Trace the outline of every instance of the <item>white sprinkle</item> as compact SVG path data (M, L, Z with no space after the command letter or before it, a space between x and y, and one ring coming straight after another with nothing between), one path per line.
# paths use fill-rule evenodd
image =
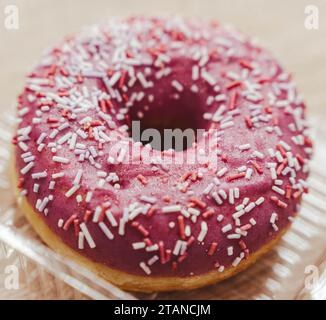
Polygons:
M182 208L181 207L180 205L174 205L170 206L166 206L162 208L162 212L164 213L179 212L180 212Z
M140 262L139 266L140 266L147 275L150 275L151 274L151 270L150 269L146 264L145 262Z
M34 193L38 193L40 186L39 184L34 183L33 187L33 191Z
M70 197L80 188L80 185L74 185L73 187L66 192L65 196L69 198Z
M229 246L227 249L227 252L228 256L232 256L233 254L233 246Z
M32 179L38 179L47 177L47 172L45 171L41 172L33 173L32 175Z
M78 235L78 248L81 250L85 249L84 248L84 237L85 239L84 233L80 231Z
M244 210L246 211L244 212L248 212L247 213L251 211L251 210L255 208L256 204L253 202L250 203L246 206Z
M43 211L48 203L50 201L48 197L45 197L39 206L38 210L41 212L43 212Z
M186 225L185 228L185 233L186 237L190 237L191 235L191 229L189 225Z
M89 150L93 158L96 158L97 157L97 153L94 147L95 146L91 146L90 145Z
M229 189L229 202L230 204L234 204L234 191L231 187L231 189Z
M217 172L217 176L219 177L223 177L221 176L225 175L225 173L229 170L225 167L221 169Z
M271 177L273 180L277 179L277 173L274 167L271 167L270 169Z
M28 151L28 147L27 144L26 144L23 142L19 142L18 145L24 152Z
M40 152L44 149L45 145L46 144L40 144L37 149L38 152Z
M35 160L35 156L32 156L24 158L24 162L26 163L31 162Z
M290 172L291 172L292 169L288 166L286 167L285 168L282 172L282 176L283 174L284 176L288 174Z
M223 266L219 266L218 268L218 272L222 273L224 271L225 267Z
M54 129L54 131L53 129L49 135L50 138L53 139L56 137L59 132L57 129Z
M278 150L275 154L275 156L277 160L279 163L283 162L284 159L283 158L280 152Z
M125 233L125 225L127 221L127 219L123 218L121 218L119 222L119 230L118 232L120 236L123 236Z
M227 107L223 104L221 105L220 105L214 114L212 118L212 121L216 122L220 121L222 117L220 116L226 111Z
M228 225L223 226L221 230L224 234L225 233L231 230L232 230L232 225L230 224L226 224Z
M53 156L53 161L66 164L70 162L70 160L66 158L57 156Z
M134 250L137 250L145 248L146 246L145 242L136 242L132 243L132 246Z
M113 227L117 227L118 225L118 224L115 218L114 217L114 216L110 210L106 210L105 214L107 218L112 226Z
M235 267L240 263L242 259L239 257L238 257L232 262L232 266Z
M191 217L190 216L189 212L187 210L183 209L181 210L181 214L187 218Z
M69 132L67 133L57 140L57 142L59 145L63 144L70 139L70 138L72 134L73 133Z
M72 150L74 149L76 144L77 138L77 134L75 133L73 133L70 140L69 145L69 149Z
M127 152L127 148L121 148L119 154L118 159L117 157L117 162L120 163L122 163L125 157Z
M107 142L111 140L108 135L107 135L102 131L100 129L99 134L99 136Z
M223 203L223 202L219 196L215 191L213 194L212 192L212 196L218 205L224 204Z
M281 195L285 195L285 191L282 189L276 186L272 186L272 190Z
M241 151L247 150L251 148L251 145L249 144L242 144L244 145L240 145L239 148Z
M109 81L109 84L112 88L117 82L117 80L118 82L121 76L121 72L120 71L116 71L118 72L115 72L112 76Z
M29 108L27 107L25 107L23 108L18 111L18 115L21 117L25 116L29 111Z
M85 223L84 222L80 224L80 228L82 231L90 248L95 248L96 246L96 245L88 230L88 229Z
M238 211L233 214L232 216L234 219L238 219L245 214L245 211L242 209Z
M240 192L239 188L234 188L234 196L237 200L240 196Z
M245 197L243 200L242 204L245 205L247 205L248 204L250 200L249 197Z
M232 121L227 121L229 122L225 122L220 125L221 130L222 129L225 129L233 126L234 124L234 122Z
M212 75L208 73L205 69L202 69L201 76L202 78L212 86L214 86L216 82L216 81L212 76Z
M254 226L255 224L256 226L256 220L254 218L250 218L249 223L250 221L250 224Z
M195 64L192 68L192 80L194 81L198 80L199 76L199 67L196 65Z
M58 222L58 227L61 228L62 228L64 224L64 220L63 219L59 219Z
M280 140L279 143L281 145L285 148L286 151L290 151L291 149L291 148L287 143L282 140Z
M273 212L275 213L272 213L270 220L270 223L273 224L275 223L278 217L277 213Z
M73 182L74 185L79 185L83 172L83 171L82 169L78 169L77 173Z
M52 178L55 179L59 178L64 176L66 174L63 172L60 172L52 174Z
M140 199L141 200L148 203L153 204L155 204L157 200L157 198L148 196L143 195L145 196L141 196Z
M20 170L21 174L25 175L34 165L34 162L29 162L27 165Z
M268 151L270 157L274 157L275 155L275 153L273 149L271 148L269 148Z
M246 179L250 180L251 176L252 176L253 170L250 168L248 168L246 172L245 177Z
M78 129L76 132L81 138L86 139L88 136L86 132L81 129Z
M183 87L181 83L176 80L173 80L171 83L171 84L177 91L181 92L183 91Z
M46 133L42 132L37 140L37 144L40 145L46 137L47 136Z
M87 202L85 203L89 203L91 200L93 193L90 191L88 191L86 195L85 201Z
M130 212L129 217L129 219L130 221L134 219L139 215L143 213L144 208L143 207L139 207L134 209Z
M102 212L102 208L101 206L97 206L95 209L93 216L92 222L93 221L95 223L97 223L99 220L100 216Z
M224 219L224 216L221 214L220 213L217 217L217 221L220 222Z
M181 248L183 244L183 241L181 240L177 240L174 247L173 251L173 255L174 255L178 256L180 253Z
M254 151L253 154L255 156L260 159L264 159L264 154L258 151Z
M197 240L200 242L201 242L205 239L208 229L207 223L204 221L202 221L201 224L201 230L198 236Z
M263 203L265 199L263 198L265 197L261 197L257 199L255 203L257 206L258 206Z
M246 166L242 166L237 169L239 173L240 172L243 172L247 170L247 167Z
M207 195L208 194L209 194L214 187L214 183L210 183L203 191L203 194Z
M107 237L107 238L111 240L114 239L114 235L112 233L109 229L104 222L99 222L99 224L98 224L101 229L103 232Z
M151 266L152 265L159 260L159 257L156 255L153 256L153 257L148 260L148 265Z

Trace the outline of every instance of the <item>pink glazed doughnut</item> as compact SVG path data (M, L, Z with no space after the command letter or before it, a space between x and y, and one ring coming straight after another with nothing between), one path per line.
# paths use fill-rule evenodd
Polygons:
M206 22L178 17L168 18L133 17L128 19L114 20L88 28L76 35L66 38L63 43L47 51L41 61L28 76L25 87L18 100L18 127L14 139L14 177L22 210L39 235L50 247L78 261L106 279L122 288L137 291L161 291L197 288L227 278L248 266L273 246L289 226L298 209L302 194L307 192L308 160L313 149L305 118L305 106L291 79L271 54L255 44L252 40L233 29L224 27L215 22ZM205 133L184 150L159 150L135 140L130 135L131 123L138 120L143 129L154 128L162 132L163 128L205 129Z

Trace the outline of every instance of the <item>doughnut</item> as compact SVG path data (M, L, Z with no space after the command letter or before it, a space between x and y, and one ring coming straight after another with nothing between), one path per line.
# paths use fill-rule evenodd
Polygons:
M17 114L18 124L13 140L13 176L20 206L32 226L47 245L123 289L144 292L193 289L218 282L246 268L271 249L289 227L299 209L302 195L308 191L307 179L313 146L306 117L306 107L292 80L292 76L284 70L272 54L260 47L257 42L231 27L221 26L218 22L176 17L135 17L111 19L65 38L61 43L45 52L41 60L27 76L23 91L18 98ZM196 132L195 139L180 148L154 145L149 132L166 133L166 129ZM134 137L133 126L140 130L140 138Z

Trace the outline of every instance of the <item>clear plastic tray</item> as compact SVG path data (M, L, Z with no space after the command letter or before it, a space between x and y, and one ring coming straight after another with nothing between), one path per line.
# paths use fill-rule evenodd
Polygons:
M12 290L2 291L2 298L67 299L80 299L84 298L103 299L279 299L326 299L326 165L326 131L316 122L314 126L316 134L316 154L311 164L310 193L305 196L299 216L295 220L291 228L285 235L277 246L250 268L234 277L217 284L196 290L181 292L143 294L135 294L123 291L100 278L96 275L73 261L59 255L46 246L38 237L17 207L8 173L8 169L10 158L10 142L14 125L14 120L9 114L5 114L0 121L0 265L16 264L19 269L19 290ZM0 282L5 275L0 273Z

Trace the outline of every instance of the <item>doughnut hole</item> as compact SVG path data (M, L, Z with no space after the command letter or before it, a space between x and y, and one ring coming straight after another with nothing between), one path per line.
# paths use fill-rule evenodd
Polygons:
M173 93L162 99L158 99L150 104L143 106L135 106L130 109L129 117L130 123L130 129L129 133L133 140L137 142L141 141L143 145L150 144L152 148L161 151L171 149L180 152L192 147L193 143L200 139L201 134L200 130L206 130L208 125L203 118L203 110L198 94L191 92L184 92L180 93Z

